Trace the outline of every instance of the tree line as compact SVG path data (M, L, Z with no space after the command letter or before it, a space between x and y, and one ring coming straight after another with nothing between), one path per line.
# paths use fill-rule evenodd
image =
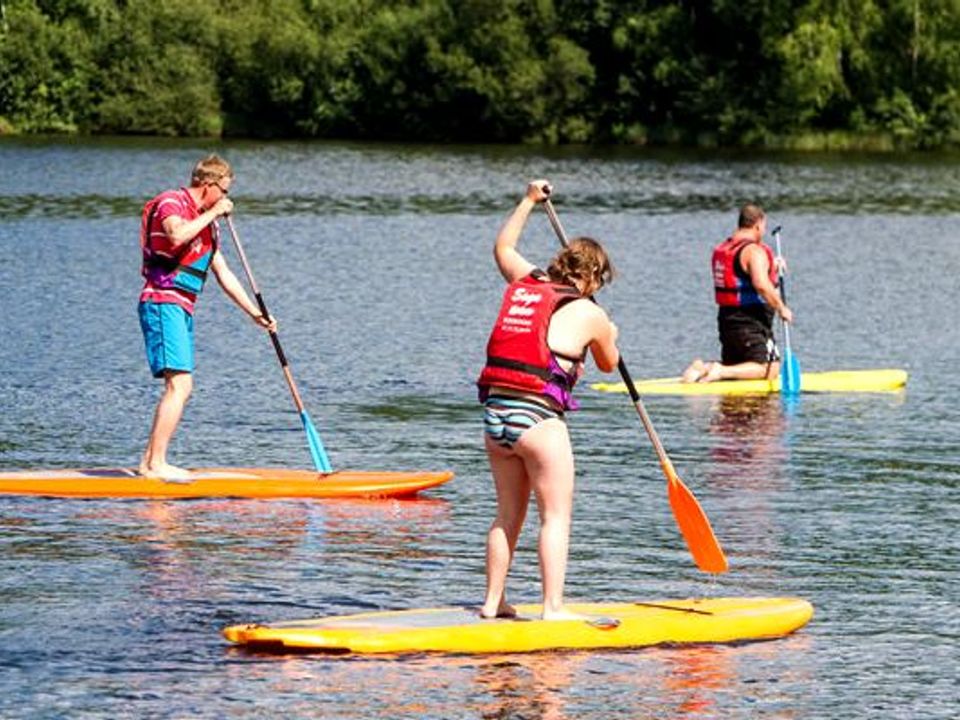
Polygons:
M956 0L213 0L0 0L0 132L323 138L469 142L618 143L717 146L935 148L960 145L960 3Z

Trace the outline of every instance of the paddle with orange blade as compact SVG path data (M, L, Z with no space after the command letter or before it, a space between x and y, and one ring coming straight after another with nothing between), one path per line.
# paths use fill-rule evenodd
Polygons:
M663 471L667 478L668 498L677 524L699 569L712 573L722 573L728 569L727 560L706 515L693 494L684 484L677 474L651 421L624 361L621 355L618 365L619 372L626 386L643 425L653 445ZM567 236L549 198L543 204L551 224L560 242L564 247L568 246Z

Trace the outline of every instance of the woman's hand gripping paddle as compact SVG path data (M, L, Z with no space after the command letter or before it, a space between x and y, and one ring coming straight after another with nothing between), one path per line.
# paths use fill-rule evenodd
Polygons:
M332 473L332 467L320 438L306 411L296 386L285 355L282 348L276 331L270 331L270 337L279 360L288 385L305 430L311 455L315 466L319 473ZM231 216L227 215L226 222L234 244L252 290L261 312L266 319L270 316L246 258L245 254L233 224Z
M713 573L722 573L728 569L728 562L705 514L695 497L678 476L647 413L622 356L617 364L620 374L627 387L641 421L653 445L663 471L667 478L668 498L677 524L699 569ZM549 198L543 204L551 224L561 244L566 247L569 241Z
M784 352L781 373L781 393L785 395L795 395L801 392L802 379L799 362L792 351L789 332L789 324L782 320L782 325L784 336ZM778 272L778 286L782 300L786 304L785 290L784 265L781 250L780 236L781 226L777 226L772 232L776 244Z

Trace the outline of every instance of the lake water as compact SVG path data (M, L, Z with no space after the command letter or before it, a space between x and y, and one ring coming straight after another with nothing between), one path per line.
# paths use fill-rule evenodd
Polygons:
M362 469L453 469L457 478L416 501L317 502L220 500L173 502L0 498L0 718L226 717L387 718L944 718L956 716L960 583L958 411L960 157L780 155L386 145L6 140L0 147L0 469L136 464L160 388L147 372L137 319L139 210L147 197L185 180L193 160L214 148L235 164L236 225L309 410L336 467ZM581 390L583 411L570 419L579 472L567 599L617 601L715 595L798 595L817 607L812 624L785 640L744 645L489 657L342 658L257 656L228 648L218 632L228 624L364 611L478 603L483 592L483 540L494 506L472 386L502 287L490 257L494 234L532 176L552 179L557 209L570 234L592 234L607 244L620 276L599 298L620 326L623 354L635 378L676 375L692 356L718 354L708 263L711 246L733 228L739 203L757 200L781 226L796 324L790 339L804 370L900 367L911 372L907 392L891 395L807 396L787 407L778 399L647 398L647 408L680 475L701 502L731 561L730 573L712 578L695 569L672 520L662 473L627 397ZM170 455L179 464L310 467L303 431L268 340L212 286L198 305L196 389ZM513 601L539 601L534 518L529 518L509 585ZM536 213L521 246L531 259L546 263L557 245L543 213ZM226 258L243 275L230 246Z

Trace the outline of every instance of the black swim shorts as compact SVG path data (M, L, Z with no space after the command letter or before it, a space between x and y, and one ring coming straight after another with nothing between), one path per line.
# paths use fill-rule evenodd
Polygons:
M765 305L741 307L720 307L718 314L718 328L722 351L721 361L726 366L750 361L764 364L779 361L780 357L773 332L773 312Z

